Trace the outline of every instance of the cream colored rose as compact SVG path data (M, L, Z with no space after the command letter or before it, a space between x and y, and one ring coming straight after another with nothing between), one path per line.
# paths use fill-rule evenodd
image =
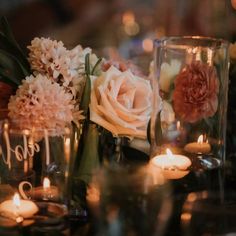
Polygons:
M90 109L90 120L100 125L111 132L116 136L119 135L146 138L146 130L151 111L152 91L150 81L134 75L129 71L122 72L112 66L99 77L91 77L92 87Z
M167 62L162 63L161 68L159 84L160 84L160 89L165 92L169 92L170 87L171 83L176 75L178 74L180 70L181 64L179 61L174 59L175 60L171 60L170 64L166 63Z

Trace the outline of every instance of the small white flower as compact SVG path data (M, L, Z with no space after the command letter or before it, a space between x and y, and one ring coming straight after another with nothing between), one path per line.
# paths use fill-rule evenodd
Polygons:
M171 60L170 64L166 63L167 62L162 63L161 68L159 83L160 85L160 89L165 92L168 92L170 88L171 83L175 76L179 73L181 65L181 63L177 60L173 59L175 60Z
M173 110L172 105L166 101L163 100L162 102L161 117L161 121L163 122L167 122L165 123L170 124L174 122L175 120L175 114Z

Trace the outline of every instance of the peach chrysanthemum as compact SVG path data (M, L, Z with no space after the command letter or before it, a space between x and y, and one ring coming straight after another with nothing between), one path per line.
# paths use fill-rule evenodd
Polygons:
M31 45L27 47L30 50L29 55L29 60L31 64L32 69L40 73L47 73L50 77L54 78L58 78L62 66L65 62L64 58L67 51L62 42L60 41L52 40L48 38L35 38L31 41Z
M15 96L12 96L8 105L9 113L9 117L14 120L22 124L29 125L36 128L41 129L55 130L56 134L60 134L60 131L69 123L73 120L73 116L72 112L74 108L72 101L72 96L70 93L66 93L62 87L48 79L46 76L39 74L35 77L32 75L26 78L18 89Z

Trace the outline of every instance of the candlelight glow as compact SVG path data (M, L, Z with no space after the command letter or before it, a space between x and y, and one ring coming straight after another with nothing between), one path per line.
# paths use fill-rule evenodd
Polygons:
M122 21L124 25L131 24L133 24L135 21L135 17L134 13L130 11L125 11L127 12L124 12L122 17Z
M100 191L97 187L93 186L91 186L87 189L87 193L86 200L90 202L91 204L91 202L95 203L99 203L100 199Z
M46 176L43 181L43 188L45 189L50 187L50 181Z
M65 143L66 147L70 147L70 138L66 138L65 141Z
M203 144L201 143L203 143L203 135L200 135L197 141L197 143Z
M153 48L153 40L152 40L148 38L147 38L143 40L142 45L144 51L148 52L152 52Z
M166 150L167 156L169 159L174 159L173 153L172 153L170 149L167 148Z
M177 121L177 130L180 130L180 121Z
M20 197L18 193L14 193L16 194L13 196L13 203L16 207L20 207Z

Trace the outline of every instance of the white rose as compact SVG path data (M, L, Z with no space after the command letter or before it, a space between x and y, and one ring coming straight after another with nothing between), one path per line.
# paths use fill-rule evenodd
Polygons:
M166 63L167 62L162 63L161 68L159 84L160 84L160 89L164 91L164 92L168 92L170 88L171 83L175 76L179 73L181 65L181 63L177 60L171 60L170 64Z
M115 135L133 136L142 138L146 138L146 130L151 111L152 95L152 91L150 81L134 75L129 71L122 72L112 66L99 77L91 77L92 87L91 93L90 114L90 119L108 130Z

